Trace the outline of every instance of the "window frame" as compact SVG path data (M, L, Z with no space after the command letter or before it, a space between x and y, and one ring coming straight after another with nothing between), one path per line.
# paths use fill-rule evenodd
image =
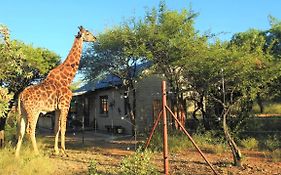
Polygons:
M99 97L99 110L100 114L104 114L108 115L109 110L109 106L108 95L103 95Z

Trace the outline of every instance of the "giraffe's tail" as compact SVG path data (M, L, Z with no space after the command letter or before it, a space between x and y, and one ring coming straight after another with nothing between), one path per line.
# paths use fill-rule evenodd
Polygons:
M21 117L21 94L19 94L17 102L17 112L16 110L17 114L17 121L19 124Z

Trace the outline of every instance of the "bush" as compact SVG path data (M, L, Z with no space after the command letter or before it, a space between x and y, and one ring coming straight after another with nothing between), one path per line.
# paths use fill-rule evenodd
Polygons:
M258 148L258 144L259 144L258 140L257 140L254 138L245 138L247 139L243 139L241 142L242 147L247 148L245 149L253 150Z
M12 98L13 98L13 94L9 94L8 91L8 89L0 87L0 117L4 117L7 112L9 108L9 103Z
M277 149L272 152L270 157L271 157L273 162L280 162L281 160L281 149Z
M134 174L141 175L155 174L159 174L156 170L151 161L152 154L150 151L146 150L142 152L139 148L134 154L126 157L122 160L119 174L126 175L130 175Z
M11 144L12 143L16 143L17 141L17 137L16 139L17 133L17 127L16 114L12 114L10 115L9 113L9 117L7 119L5 127L5 139L7 142Z
M214 154L224 153L227 149L227 145L225 141L224 137L222 137L222 135L216 132L213 132L209 131L202 134L197 134L193 136L193 138L196 143L199 147L201 149L209 153L216 153Z
M272 151L277 149L280 148L281 144L279 139L277 135L270 137L265 141L265 147L270 150Z
M93 158L90 162L89 166L88 167L88 175L99 175L97 169L97 163Z

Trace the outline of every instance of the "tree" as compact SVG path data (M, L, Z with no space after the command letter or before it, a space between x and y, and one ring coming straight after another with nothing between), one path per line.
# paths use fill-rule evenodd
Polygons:
M281 58L281 20L279 20L276 18L272 16L269 16L269 20L271 27L269 30L263 32L266 38L266 45L265 45L268 50L269 48L270 53L274 55L275 58L280 60Z
M46 49L40 48L35 48L30 45L25 44L16 40L9 40L9 29L5 26L0 26L2 37L2 42L0 42L0 60L1 58L0 67L0 80L1 86L6 87L17 96L21 90L22 90L27 86L36 83L46 76L49 70L56 66L59 63L60 57L54 53Z
M106 31L98 36L99 39L97 44L91 46L82 57L80 66L80 70L84 76L87 81L94 81L99 80L110 74L117 77L121 80L122 85L121 86L124 90L124 95L126 102L126 107L129 112L130 120L133 125L132 130L135 131L136 109L136 101L135 82L140 76L141 70L143 67L139 66L146 61L145 59L136 55L141 46L138 34L134 32L136 26L134 20L130 20L122 25Z
M8 90L5 88L0 87L0 118L4 118L9 109L9 103L12 98L13 98L13 94L12 93L8 93ZM3 128L1 129L0 127L0 130L4 129Z
M175 113L184 112L186 115L186 100L183 94L186 90L186 87L182 78L182 73L184 69L184 58L188 58L191 59L197 55L202 47L206 46L206 36L200 36L194 27L194 19L196 18L197 14L190 10L189 11L185 9L180 12L176 11L168 10L164 2L160 2L158 12L155 8L150 11L148 11L144 20L138 23L138 32L141 36L142 45L145 46L141 51L140 55L149 59L153 64L157 72L164 74L168 82L173 95L171 99L172 103L172 109Z
M271 27L269 30L263 31L266 41L264 50L268 52L273 56L273 61L275 65L275 70L273 74L271 76L271 81L268 85L268 89L264 95L263 99L270 99L272 100L277 98L278 99L281 95L281 86L280 88L281 80L280 70L281 48L281 21L276 18L272 17L274 16L269 16L269 20Z
M238 118L239 123L245 117L249 117L253 101L264 90L271 79L270 78L274 69L271 55L264 51L265 38L259 31L251 30L247 32L234 35L230 42L221 43L218 41L213 44L209 44L208 49L193 59L185 58L185 70L183 74L186 81L186 85L194 92L207 102L206 109L208 118L218 120L222 118L222 125L226 139L232 151L235 165L241 165L241 153L230 133L227 123L227 118L233 117Z

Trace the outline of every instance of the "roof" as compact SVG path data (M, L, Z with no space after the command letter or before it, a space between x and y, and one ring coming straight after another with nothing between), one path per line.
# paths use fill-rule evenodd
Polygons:
M96 90L103 89L111 87L120 86L122 83L121 79L118 77L111 74L109 74L103 79L96 82L90 82L86 84L78 89L74 91L73 96L76 96L84 94L88 92L94 91Z
M104 79L94 82L89 82L83 86L78 89L74 91L73 96L76 96L84 94L88 92L91 92L96 90L103 89L111 87L114 87L122 85L122 80L117 76L112 74L108 74ZM145 62L147 63L144 63L137 65L136 70L137 71L135 71L137 75L140 74L141 72L151 66L151 63L149 62ZM135 75L133 75L133 71L132 74L132 76L137 76Z

